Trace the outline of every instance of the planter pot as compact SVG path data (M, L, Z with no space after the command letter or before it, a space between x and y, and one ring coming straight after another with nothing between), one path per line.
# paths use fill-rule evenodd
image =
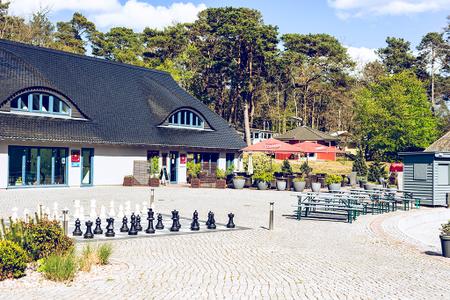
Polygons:
M305 190L306 183L304 180L303 182L297 181L299 182L295 181L293 182L294 190L297 192L303 192L304 188Z
M135 180L134 177L124 177L123 184L123 186L133 186L135 184Z
M192 178L191 181L191 188L198 188L200 187L200 183L201 183L199 178Z
M276 182L277 190L282 191L286 190L287 182L284 180L277 180Z
M268 188L268 184L267 182L259 181L257 185L258 189L261 190L266 190Z
M374 184L365 183L364 185L364 189L367 190L374 190L375 186Z
M442 250L442 256L445 257L450 258L450 235L440 235L441 244Z
M149 186L152 187L159 187L160 183L160 182L159 178L150 178L149 181Z
M224 179L217 179L215 185L215 187L221 189L225 189L226 187L226 180Z
M235 189L243 189L245 184L245 179L235 178L233 178L233 185Z
M320 182L313 182L315 183L311 183L311 188L312 192L316 192L316 193L320 192L321 184Z
M332 183L334 184L329 184L328 187L329 191L339 191L341 188L341 184L339 183Z

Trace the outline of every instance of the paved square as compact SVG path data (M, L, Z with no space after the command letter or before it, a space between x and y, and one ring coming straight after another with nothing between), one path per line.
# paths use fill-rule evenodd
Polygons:
M179 210L182 217L190 218L196 208L201 217L214 210L217 223L226 223L228 212L234 212L236 225L251 228L247 230L222 231L206 234L178 235L167 235L156 238L145 238L118 240L112 242L114 249L111 266L96 269L91 273L78 275L74 282L67 285L46 281L36 274L14 281L0 282L0 299L63 299L84 298L117 299L121 298L196 299L246 299L251 298L310 299L450 299L450 260L433 255L438 250L430 246L416 244L395 226L397 219L409 217L413 219L421 216L447 213L442 209L423 209L406 212L401 211L387 214L361 216L353 225L342 222L310 220L297 221L290 218L296 199L291 192L173 188L156 188L156 211L168 214L174 209ZM97 187L93 188L29 189L0 191L0 211L2 215L8 215L12 207L17 206L20 212L24 207L32 208L41 203L51 207L54 201L58 201L60 207L72 207L76 198L88 209L90 199L95 198L98 204L108 206L110 201L132 201L132 206L150 198L150 190L146 188ZM270 201L275 201L275 230L267 231Z

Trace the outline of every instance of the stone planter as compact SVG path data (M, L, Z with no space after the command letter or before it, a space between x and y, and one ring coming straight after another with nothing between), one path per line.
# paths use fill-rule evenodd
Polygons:
M339 191L341 188L341 184L339 183L332 183L334 184L329 184L328 187L329 191Z
M123 186L131 186L136 185L137 182L133 176L125 176L123 182Z
M233 187L236 189L243 189L245 184L245 179L237 178L233 178Z
M312 183L311 184L311 188L312 192L316 192L316 193L320 192L321 184L320 182L314 182Z
M215 185L216 188L221 189L225 189L226 187L226 180L224 179L217 179Z
M440 235L441 244L442 254L443 257L450 258L450 235Z
M160 183L160 182L159 178L150 178L149 181L149 186L152 187L159 187Z
M191 188L200 188L200 183L201 183L199 178L192 178L191 181Z
M263 181L259 181L257 185L258 189L261 190L266 190L268 187L268 183Z
M304 188L305 190L306 183L305 181L301 182L303 181L295 181L293 182L294 190L297 192L303 192Z
M276 186L278 191L282 191L286 190L287 184L288 183L284 180L277 180L276 182Z

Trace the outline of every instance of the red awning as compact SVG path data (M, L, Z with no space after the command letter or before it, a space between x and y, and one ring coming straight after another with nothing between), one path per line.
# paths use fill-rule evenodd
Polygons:
M259 143L243 148L242 151L247 152L254 152L275 153L298 153L302 151L297 147L281 141L272 138L263 141Z
M294 145L302 152L305 153L337 153L342 152L335 147L331 147L312 142L302 142Z

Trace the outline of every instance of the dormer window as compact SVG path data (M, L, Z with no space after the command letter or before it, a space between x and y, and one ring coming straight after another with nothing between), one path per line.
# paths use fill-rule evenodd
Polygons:
M170 126L174 126L186 128L189 128L204 129L204 120L196 113L190 110L184 109L177 111L170 116L168 120L169 127Z
M27 112L34 113L50 114L55 115L67 116L71 116L71 109L68 104L58 97L47 93L35 92L25 93L17 97L11 101L11 111Z

